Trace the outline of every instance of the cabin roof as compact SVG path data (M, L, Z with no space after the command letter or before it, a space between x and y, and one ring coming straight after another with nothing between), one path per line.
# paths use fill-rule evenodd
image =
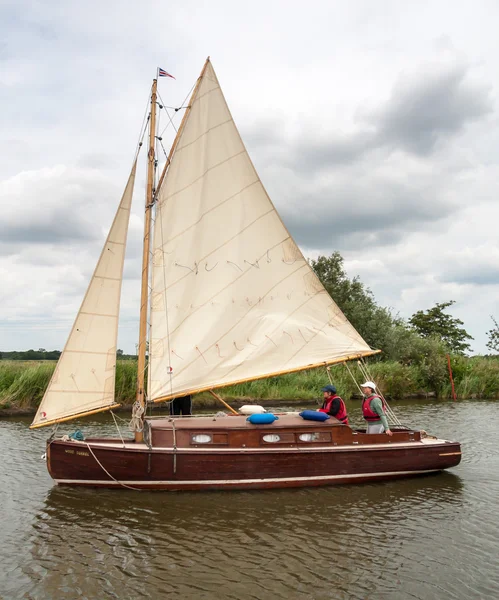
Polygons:
M306 420L298 415L288 414L278 415L279 419L270 424L259 424L257 425L250 423L244 415L217 417L212 416L208 417L201 416L187 417L171 417L155 419L146 419L152 429L171 429L174 420L176 429L186 429L190 430L211 428L212 429L225 429L229 428L244 429L250 428L263 429L277 429L293 427L300 428L313 427L314 429L335 426L343 426L338 420L332 417L323 422L319 421Z

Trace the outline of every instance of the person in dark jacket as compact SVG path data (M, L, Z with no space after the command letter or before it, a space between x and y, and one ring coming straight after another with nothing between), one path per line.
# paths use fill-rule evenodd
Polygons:
M321 390L323 393L324 401L320 412L324 412L334 417L344 424L348 426L348 418L345 404L342 398L337 393L336 387L333 385L327 385Z
M170 415L192 415L192 403L191 394L183 396L174 398L170 404Z

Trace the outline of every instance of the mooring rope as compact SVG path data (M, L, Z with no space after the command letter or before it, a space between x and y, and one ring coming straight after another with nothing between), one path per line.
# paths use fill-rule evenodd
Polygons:
M129 423L129 427L130 431L135 432L139 432L143 431L144 427L143 419L144 409L142 405L139 401L135 401L132 407L132 417Z
M123 483L118 480L109 473L96 456L93 451L88 442L85 442L86 445L93 457L101 468L111 479L123 487L130 489L134 491L144 491L139 488L133 487Z

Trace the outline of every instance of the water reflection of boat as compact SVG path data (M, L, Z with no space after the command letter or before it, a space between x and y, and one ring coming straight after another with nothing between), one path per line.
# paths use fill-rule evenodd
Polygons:
M460 444L395 427L392 437L355 430L332 418L322 423L286 413L273 422L255 424L240 416L156 419L144 418L148 301L150 321L147 401L161 402L185 395L249 381L365 357L377 353L368 346L331 299L281 221L250 160L228 108L211 63L208 59L195 87L162 175L156 185L156 79L152 86L151 102L138 369L137 402L134 414L135 439L51 440L47 447L47 468L58 484L122 488L178 490L302 487L398 478L441 470L457 465L461 457ZM41 427L116 407L114 398L117 328L125 247L136 166L135 161L114 221L73 328L32 426ZM150 244L153 209L155 213L153 238Z
M268 494L258 490L232 493L228 504L225 495L218 493L200 496L195 493L175 494L169 495L167 500L157 503L157 497L153 492L136 495L131 491L116 496L112 491L101 492L98 503L91 492L58 486L49 491L37 521L45 525L50 522L50 528L55 530L76 524L89 530L97 526L111 529L116 526L126 526L131 531L181 528L185 531L198 527L201 522L222 528L247 526L250 522L255 526L260 522L262 528L271 533L280 527L278 520L289 518L310 520L310 528L322 527L325 521L330 521L330 510L333 505L339 525L347 527L365 518L365 512L374 507L380 518L403 518L405 514L417 514L417 506L425 506L425 517L430 519L451 504L458 506L462 503L463 484L461 478L451 473L446 472L439 475L431 474L424 477L406 479L392 482L389 486L378 483L365 484L360 492L358 486L349 486L309 489L300 491L277 489L271 492L271 503ZM247 510L250 503L251 515Z

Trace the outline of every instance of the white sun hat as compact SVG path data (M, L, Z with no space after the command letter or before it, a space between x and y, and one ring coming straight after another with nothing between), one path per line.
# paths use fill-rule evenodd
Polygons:
M359 387L368 387L374 389L372 390L376 389L376 385L375 383L371 381L368 381L364 383Z

